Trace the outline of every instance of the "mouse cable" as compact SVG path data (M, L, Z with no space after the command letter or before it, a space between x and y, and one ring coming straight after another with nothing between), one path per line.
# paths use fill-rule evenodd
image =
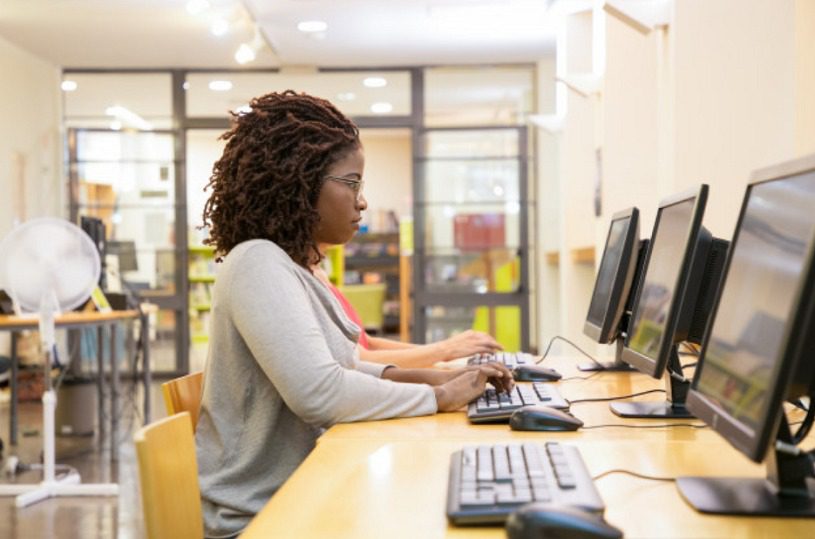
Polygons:
M654 424L642 425L618 424L605 424L585 426L580 427L581 430L592 429L617 427L621 428L644 429L658 428L681 427L695 428L699 429L703 428L707 428L707 424L677 423L673 423L669 424L660 424L652 425Z
M677 478L671 477L667 477L651 476L642 474L628 470L620 469L611 469L593 476L591 480L595 481L612 474L624 474L647 480L669 482L675 482Z
M536 361L536 365L542 362L548 355L552 346L556 340L561 340L567 343L576 349L586 357L596 364L602 366L602 364L595 358L581 348L576 344L567 338L557 335L551 338L544 352L540 358Z
M589 402L603 402L612 401L635 397L652 393L656 393L658 392L665 393L666 389L654 389L640 392L627 395L611 397L595 398L580 399L568 401L569 405L573 404Z

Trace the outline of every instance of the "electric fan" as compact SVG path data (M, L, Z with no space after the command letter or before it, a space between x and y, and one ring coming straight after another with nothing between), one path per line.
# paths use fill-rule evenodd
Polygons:
M55 317L59 312L74 309L87 300L99 279L100 263L98 252L92 241L80 228L65 220L54 218L38 218L15 227L0 244L0 285L7 290L13 301L23 312L38 313L41 344L44 355L44 377L46 389L43 394L43 480L40 484L0 485L0 495L17 495L16 506L23 507L53 496L111 496L118 495L118 484L81 484L79 473L71 472L60 478L55 477L55 423L56 395L52 385L50 369L55 342Z

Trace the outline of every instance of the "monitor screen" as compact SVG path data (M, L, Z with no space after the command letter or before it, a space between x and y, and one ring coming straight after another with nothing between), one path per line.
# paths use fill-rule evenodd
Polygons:
M707 186L703 185L701 189L689 195L682 195L661 205L657 217L643 274L634 304L624 351L623 359L640 370L655 377L660 377L664 371L677 328L680 308L690 279L690 266L701 228L701 220L706 200Z
M790 375L794 365L782 370L788 327L800 295L801 283L815 231L815 171L753 185L748 190L739 225L735 234L726 280L721 290L714 321L710 327L703 351L704 359L697 368L693 389L703 396L716 415L728 418L721 426L731 442L755 460L761 460L766 450L766 443L780 406L773 398L782 399L788 391L780 377ZM781 381L785 386L783 392L777 387ZM712 427L716 428L719 421L715 420Z
M584 333L603 345L612 341L619 335L619 328L637 261L639 242L638 209L631 208L613 215L584 327Z

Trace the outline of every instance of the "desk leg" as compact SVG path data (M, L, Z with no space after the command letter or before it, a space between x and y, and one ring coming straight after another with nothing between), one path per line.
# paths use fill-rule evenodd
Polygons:
M17 346L17 331L11 331L11 351L10 355L11 359L10 390L10 422L9 442L12 446L17 444L18 418L18 369Z
M110 357L111 361L111 460L118 461L118 446L117 444L119 420L119 405L118 401L119 395L119 374L116 339L118 332L118 324L113 323L111 327Z
M97 419L99 438L98 438L100 445L103 444L104 434L106 430L104 419L104 398L103 379L105 374L104 369L103 351L104 347L103 330L103 326L99 325L97 328L97 412Z
M140 317L140 337L142 353L142 357L144 405L144 425L149 424L151 420L151 400L150 396L151 382L151 373L149 349L149 315L143 312Z

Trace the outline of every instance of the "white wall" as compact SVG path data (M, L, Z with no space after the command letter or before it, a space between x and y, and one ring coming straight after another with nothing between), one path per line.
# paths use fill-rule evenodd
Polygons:
M65 191L61 176L60 92L59 87L60 76L58 68L0 38L0 70L3 74L4 84L0 85L0 239L7 233L15 222L41 216L66 215Z

